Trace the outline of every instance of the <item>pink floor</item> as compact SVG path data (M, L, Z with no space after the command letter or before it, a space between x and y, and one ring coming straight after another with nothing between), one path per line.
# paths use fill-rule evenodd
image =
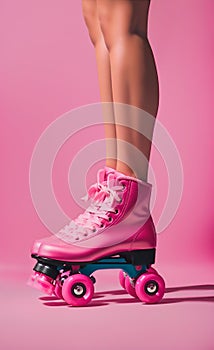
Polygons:
M29 272L13 267L6 269L1 265L1 302L0 321L1 325L0 346L1 350L27 350L31 349L60 350L74 349L79 350L135 349L180 350L214 350L214 284L213 267L204 264L196 266L191 264L183 266L159 266L158 270L164 276L167 286L165 297L159 305L145 305L129 296L120 288L118 281L118 271L95 272L97 280L95 297L89 306L82 308L71 307L53 297L47 296L27 286L26 282Z

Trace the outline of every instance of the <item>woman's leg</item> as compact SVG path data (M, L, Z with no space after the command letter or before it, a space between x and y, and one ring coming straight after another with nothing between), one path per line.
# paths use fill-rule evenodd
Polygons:
M89 33L90 38L95 48L96 60L97 64L99 84L100 88L101 102L113 102L112 87L111 74L109 53L106 47L105 43L98 18L97 3L100 0L82 0L82 8L83 14ZM114 116L113 103L102 104L103 112L104 122L108 122L105 125L106 147L106 165L115 169L116 169L117 149L115 120Z
M138 107L155 117L157 113L159 100L159 93L157 72L153 55L147 36L147 25L150 0L98 0L97 2L99 19L106 46L109 50L112 81L113 101ZM116 127L116 133L118 141L117 146L117 170L129 175L134 175L147 181L148 164L151 146L151 142L139 132L131 129L134 120L136 126L136 119L130 114L130 110L125 111L118 108L116 103L115 115ZM133 145L145 155L147 162L143 160L143 154L140 159L137 151L135 156L127 145L129 144ZM127 118L130 128L122 126L116 123ZM139 129L143 127L140 112L137 123ZM136 159L134 173L129 164L133 164L133 155ZM125 162L120 160L125 158ZM121 140L128 143L120 142ZM135 113L135 108L132 112Z

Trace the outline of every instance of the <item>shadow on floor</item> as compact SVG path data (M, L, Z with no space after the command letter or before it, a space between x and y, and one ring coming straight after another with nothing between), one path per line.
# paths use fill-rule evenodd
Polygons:
M214 302L214 293L210 296L204 296L172 297L170 298L166 297L166 294L169 293L188 290L202 290L200 291L207 290L214 291L214 285L210 285L206 284L207 285L200 285L182 286L166 288L165 295L164 299L158 304L160 305L177 303L184 302ZM95 293L93 299L90 304L86 306L88 308L102 306L106 306L112 303L121 304L131 304L142 303L141 301L128 295L125 290L115 290L109 291L99 292ZM70 307L66 302L60 300L54 296L46 296L38 298L45 303L42 303L46 306L55 307L63 306ZM110 296L110 295L115 296L119 296L119 298L113 298L100 300L96 300L103 298ZM147 304L147 306L151 306L151 304Z
M199 302L214 302L214 296L196 296L194 297L187 297L165 298L164 297L160 303L161 304L168 304L184 302L192 302L190 301Z
M180 286L176 287L166 288L165 293L175 292L179 291L188 290L214 290L214 285L206 284L208 285L201 285L185 286Z

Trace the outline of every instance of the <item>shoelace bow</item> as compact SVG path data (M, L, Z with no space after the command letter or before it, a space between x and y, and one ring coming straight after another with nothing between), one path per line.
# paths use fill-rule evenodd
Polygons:
M64 237L79 240L81 236L87 236L98 229L103 227L101 222L103 219L107 221L109 220L109 216L106 214L109 212L115 213L115 210L113 206L114 201L121 202L121 199L117 192L123 190L125 186L115 184L116 181L113 177L113 179L109 176L106 181L101 183L98 177L97 184L93 185L90 187L86 196L82 198L82 200L91 202L90 205L83 214L80 214L76 219L72 221L62 229L59 232L58 236L62 238Z

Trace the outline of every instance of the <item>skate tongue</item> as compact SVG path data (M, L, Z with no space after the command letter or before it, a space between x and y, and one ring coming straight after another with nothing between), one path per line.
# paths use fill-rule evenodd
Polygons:
M102 185L106 186L107 184L108 177L110 174L114 174L115 170L109 167L105 167L97 171L97 183L92 185L88 190L88 192L85 196L81 198L82 200L86 201L90 198L96 198L96 194L100 191Z
M112 186L116 185L117 181L117 177L116 173L109 173L107 176L107 182L108 186L112 187Z
M107 181L108 175L110 174L114 174L115 172L116 171L112 168L105 166L104 168L99 170L97 176L97 181L99 185L99 183L101 184Z
M110 173L115 173L116 171L116 170L110 167L105 166L105 168L104 168L107 175Z
M115 180L117 178L131 178L125 175L125 174L118 171L109 167L105 167L107 177L107 179L109 174L114 175ZM111 175L111 179L113 178Z
M104 202L107 196L107 199L110 195L110 193L111 191L120 190L121 184L119 187L119 183L117 177L118 177L114 169L109 168L107 171L105 168L105 180L103 181L101 181L102 179L101 175L104 173L100 172L100 176L98 180L99 187L100 191L95 195L94 200L100 202Z

